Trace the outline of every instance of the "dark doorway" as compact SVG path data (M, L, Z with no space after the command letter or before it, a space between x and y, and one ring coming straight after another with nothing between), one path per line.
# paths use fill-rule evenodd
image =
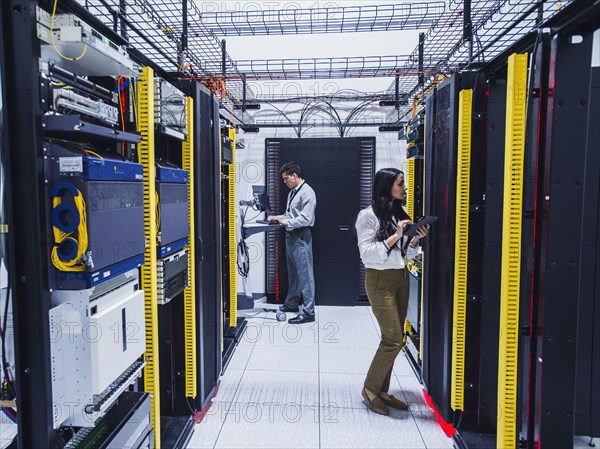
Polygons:
M278 168L285 162L295 161L302 167L303 177L315 191L317 198L316 223L313 232L313 250L317 305L353 306L357 304L361 293L361 267L354 226L358 212L365 206L365 186L370 190L373 174L375 138L323 138L319 139L289 139L267 140L268 189L274 211L283 212L289 190L282 183ZM277 302L283 301L287 292L287 275L285 255L285 238L283 232L269 235L268 247L267 275L270 279L267 284L269 297Z

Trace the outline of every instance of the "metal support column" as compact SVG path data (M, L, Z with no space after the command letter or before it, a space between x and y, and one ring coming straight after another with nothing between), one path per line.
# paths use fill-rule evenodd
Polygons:
M179 50L178 61L180 71L183 71L185 64L185 53L188 47L188 0L182 0L182 25L181 46Z
M226 40L222 40L221 42L222 50L222 74L224 78L226 77L227 73L227 57L226 44Z
M470 66L472 62L473 52L473 38L472 31L471 8L471 0L464 0L463 17L463 40L469 43L468 63L467 67L471 67Z
M8 134L8 160L3 161L6 176L9 253L9 272L13 309L16 373L16 385L18 416L18 448L57 448L56 436L52 426L53 420L49 321L50 295L48 284L48 249L45 234L45 205L46 199L44 182L40 98L40 78L38 70L39 42L37 38L35 9L38 1L30 0L4 0L0 3L2 23L1 27L4 52L4 69L6 77L3 83L6 95L4 108L9 111L3 132Z
M400 84L400 76L398 75L396 75L395 80L395 98L394 96L395 102L395 109L397 109L398 111L400 104L399 96Z
M419 33L418 56L418 83L420 87L424 87L424 51L425 37L425 33Z
M242 119L243 119L245 111L246 111L247 93L247 81L245 73L242 77L243 92L242 105Z
M128 39L127 26L126 18L127 16L127 1L125 0L120 0L119 15L120 22L119 24L119 28L120 34L124 39Z

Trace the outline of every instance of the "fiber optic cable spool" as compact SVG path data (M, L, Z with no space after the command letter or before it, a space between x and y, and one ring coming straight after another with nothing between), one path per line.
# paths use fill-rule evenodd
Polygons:
M99 153L77 144L46 142L44 146L46 156L45 165L49 199L47 213L49 241L53 242L50 257L51 262L50 277L51 288L75 290L90 287L141 265L145 248L143 204L143 169L142 165L123 160L102 158Z
M83 259L88 247L88 241L86 217L85 210L86 208L82 193L72 184L67 182L59 182L52 189L50 193L54 207L51 216L55 244L51 257L53 265L60 270L70 272L80 272L86 270L86 265ZM62 199L67 193L71 195L74 204L63 203Z

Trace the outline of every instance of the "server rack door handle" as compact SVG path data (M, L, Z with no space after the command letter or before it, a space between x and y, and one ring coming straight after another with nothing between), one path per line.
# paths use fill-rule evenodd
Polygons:
M350 230L350 226L348 225L340 225L339 228L340 231L344 232L348 232Z
M198 263L202 263L204 259L204 250L203 241L201 237L198 237L198 249L197 253L198 259L197 261Z

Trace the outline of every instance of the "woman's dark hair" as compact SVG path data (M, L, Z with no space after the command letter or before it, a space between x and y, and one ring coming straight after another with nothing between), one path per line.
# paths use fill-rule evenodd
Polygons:
M297 163L292 161L285 164L281 167L280 171L280 175L286 174L287 175L291 175L295 174L300 178L302 178L302 172L301 168Z
M373 188L372 204L373 210L379 221L380 226L376 236L378 241L383 241L396 232L396 226L392 218L394 217L398 221L406 220L410 218L403 208L400 200L393 199L391 195L392 188L398 176L404 172L394 168L385 168L378 171L375 176Z

